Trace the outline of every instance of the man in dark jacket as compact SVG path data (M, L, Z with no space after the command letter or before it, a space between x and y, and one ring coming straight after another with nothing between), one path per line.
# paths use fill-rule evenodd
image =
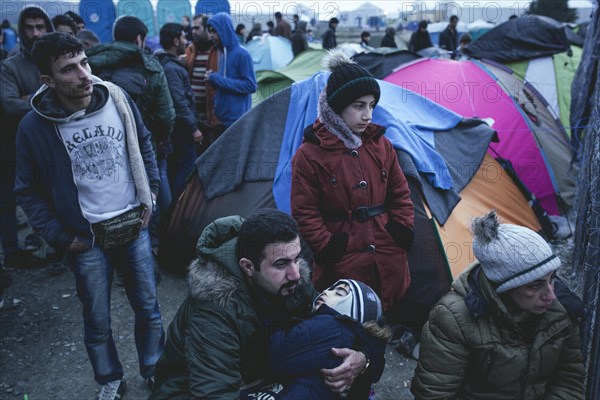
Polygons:
M157 366L157 386L150 399L239 399L242 386L265 376L266 345L269 333L294 318L308 316L317 293L310 282L308 265L300 257L300 242L297 224L290 216L274 209L264 209L257 212L244 221L240 216L233 216L219 219L208 225L200 237L196 246L198 257L190 266L189 279L189 295L180 307L169 327L166 348ZM367 364L363 353L347 349L334 349L333 354L345 360L340 366L323 373L330 390L339 393L345 391Z
M395 39L396 31L394 27L388 27L386 30L384 37L382 38L381 47L397 48L398 47L395 41Z
M283 19L281 12L277 12L273 15L275 15L276 25L274 31L274 36L280 36L285 38L291 41L292 35L292 31L291 27L289 23Z
M292 45L292 51L295 57L302 52L308 49L308 44L306 34L306 28L307 24L306 21L299 21L296 29L292 37L291 43Z
M426 48L433 47L429 33L427 30L427 21L423 20L419 22L418 30L414 32L411 36L409 44L409 51L416 53L421 50Z
M439 47L448 51L452 52L452 59L456 59L456 50L458 46L458 33L456 28L459 20L456 15L452 15L450 18L449 24L445 30L440 33L439 40Z
M170 136L173 128L175 113L165 74L158 60L144 53L145 41L148 30L144 23L136 17L130 16L124 16L115 21L114 34L114 42L93 47L87 51L89 62L93 72L102 79L116 84L125 90L132 98L136 104L142 116L144 123L149 130L156 149L156 154L159 165L161 181L166 182L166 157L170 150ZM168 186L162 184L157 201L160 208L166 209Z
M104 82L92 75L83 47L73 35L56 32L39 37L31 54L45 83L33 97L31 103L34 109L25 116L19 126L16 145L17 157L15 193L31 224L50 244L68 250L68 260L74 273L78 296L83 306L84 326L84 340L96 381L102 386L99 399L119 399L125 388L122 368L111 332L110 315L110 291L114 269L122 271L126 291L135 316L135 336L141 374L149 386L153 381L155 365L164 348L164 334L157 296L152 255L147 227L159 182L158 172L148 132L135 105L123 90L108 82Z
M157 54L157 56L164 70L169 86L176 114L174 129L172 136L173 152L170 157L172 162L169 171L171 187L176 198L184 189L186 179L194 169L194 163L197 157L196 152L196 144L202 140L202 133L198 128L195 116L195 105L194 94L191 87L188 73L186 69L179 61L178 57L185 53L186 43L185 34L181 25L173 23L167 23L160 29L160 43L165 52Z
M328 50L337 47L336 30L338 23L339 25L339 20L334 17L330 19L328 28L324 34L322 40L322 45L323 49Z
M3 169L2 179L0 187L1 196L0 223L1 235L6 267L15 268L41 266L45 260L35 257L32 253L20 249L17 238L16 204L13 192L15 177L15 139L18 126L22 118L31 110L30 99L41 85L40 72L31 57L31 49L36 40L44 34L54 30L49 17L40 7L27 7L19 14L19 35L21 39L20 51L2 62L0 69L0 87L2 107L2 139L0 148L1 160L7 167Z

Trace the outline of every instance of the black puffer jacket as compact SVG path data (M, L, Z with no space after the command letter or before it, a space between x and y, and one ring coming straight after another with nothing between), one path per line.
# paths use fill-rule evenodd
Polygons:
M195 98L192 90L188 73L186 69L175 56L166 52L158 53L157 57L162 66L168 82L170 92L175 110L175 125L174 134L191 134L198 129L194 112L195 108Z

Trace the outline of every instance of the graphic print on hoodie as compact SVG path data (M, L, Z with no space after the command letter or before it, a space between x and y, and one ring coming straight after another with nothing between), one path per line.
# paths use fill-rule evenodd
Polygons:
M112 218L139 205L126 146L125 128L121 120L113 99L103 85L95 84L92 102L88 108L69 115L56 106L57 100L53 91L41 89L41 93L36 94L34 105L35 110L46 118L54 121L70 158L74 178L79 194L79 199L85 218L92 224Z

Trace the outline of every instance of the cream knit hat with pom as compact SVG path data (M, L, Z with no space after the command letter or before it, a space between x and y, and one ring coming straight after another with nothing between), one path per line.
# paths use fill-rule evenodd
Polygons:
M486 277L497 285L496 292L501 293L526 284L541 278L560 267L561 263L558 257L554 255L550 246L540 235L528 228L510 224L500 224L495 209L484 216L473 220L471 227L474 239L473 246L474 254L481 264Z

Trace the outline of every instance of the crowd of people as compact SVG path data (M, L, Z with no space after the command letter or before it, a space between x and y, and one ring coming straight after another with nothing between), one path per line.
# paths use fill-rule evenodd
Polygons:
M150 54L144 49L148 28L136 16L123 16L114 23L114 42L101 44L76 15L61 15L51 19L39 7L25 7L19 17L20 44L14 55L2 62L2 158L13 166L2 180L2 243L5 265L14 269L45 262L18 246L15 210L18 201L30 224L63 259L73 273L83 312L84 342L96 381L100 386L99 399L121 399L127 384L111 331L110 298L113 275L118 271L135 315L135 339L140 371L152 399L218 398L225 399L374 398L373 385L384 373L386 345L393 334L385 321L410 287L408 255L414 241L414 210L406 177L383 127L371 121L382 92L377 79L337 48L336 30L339 20L331 18L322 46L329 51L325 63L331 72L319 98L316 120L304 130L303 142L292 160L291 216L275 209L261 209L246 218L234 215L216 220L206 227L196 243L197 256L189 267L189 293L165 332L160 312L152 249L151 220L181 194L196 159L251 107L251 95L258 89L252 59L245 47L245 25L235 27L230 14L199 15L160 27L160 51ZM529 229L501 223L494 211L473 221L474 253L478 261L457 278L451 291L434 307L423 331L418 364L411 389L417 399L463 398L468 399L584 399L584 372L577 320L571 317L572 296L557 297L560 283L555 274L561 263L543 238ZM273 33L293 41L296 55L307 48L307 23L294 19L293 27L276 12ZM440 38L441 46L454 54L459 47L454 16ZM410 46L429 45L423 22ZM396 47L394 28L386 30L385 46ZM301 240L311 249L314 260L303 259ZM370 46L370 34L362 34L361 46Z

